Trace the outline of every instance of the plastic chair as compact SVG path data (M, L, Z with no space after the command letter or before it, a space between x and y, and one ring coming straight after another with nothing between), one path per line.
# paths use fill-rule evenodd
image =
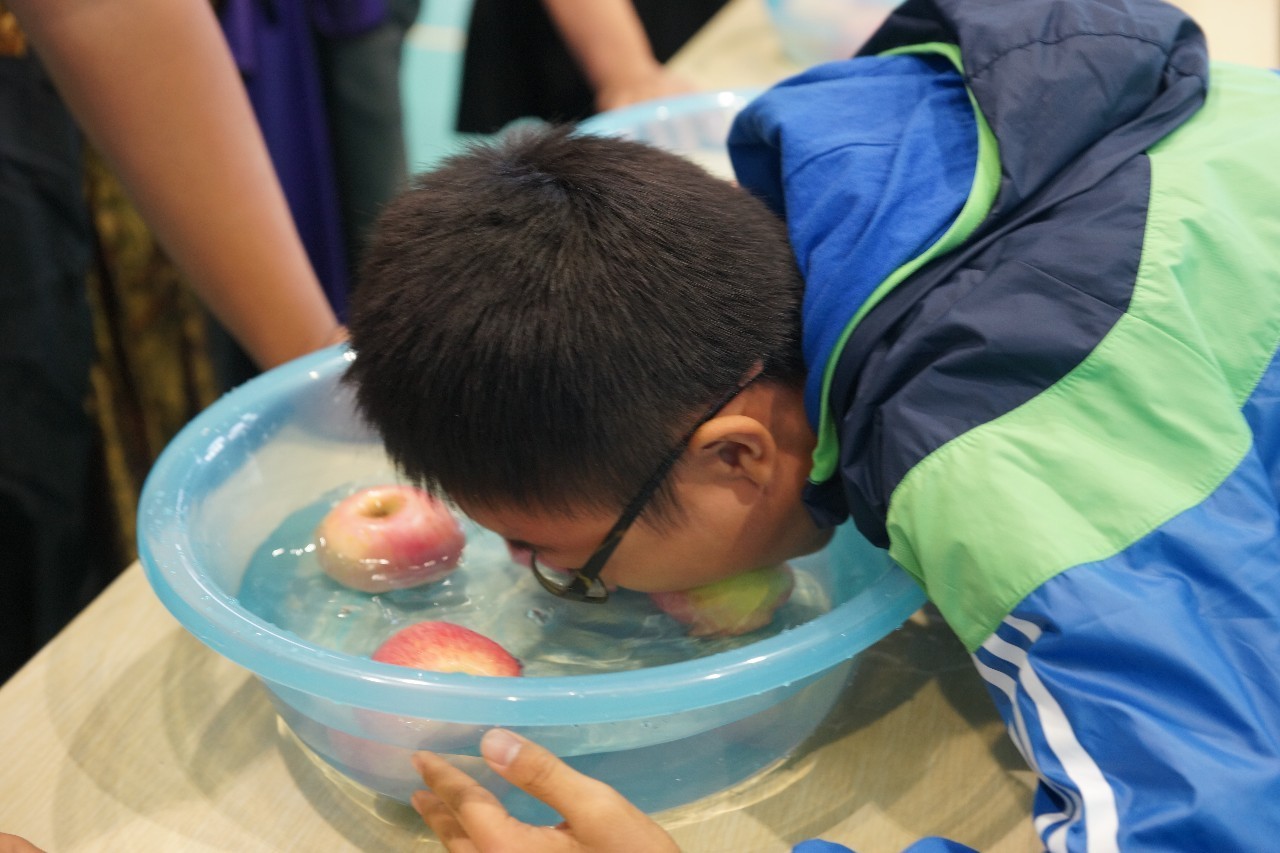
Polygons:
M457 151L479 135L458 133L455 129L462 77L464 55L473 0L423 0L420 15L406 35L403 51L400 79L406 150L409 172L414 173L432 168L443 158Z

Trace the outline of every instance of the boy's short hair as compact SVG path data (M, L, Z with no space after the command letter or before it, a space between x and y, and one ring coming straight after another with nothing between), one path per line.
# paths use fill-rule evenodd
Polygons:
M761 201L678 156L640 143L544 127L471 148L423 176L387 207L377 226L353 299L349 330L356 357L348 372L363 416L380 432L392 460L412 479L435 491L490 507L528 506L566 512L576 508L621 508L650 475L678 437L712 403L763 362L765 377L794 384L803 380L799 316L802 284L781 222ZM654 498L658 518L675 506L665 489Z

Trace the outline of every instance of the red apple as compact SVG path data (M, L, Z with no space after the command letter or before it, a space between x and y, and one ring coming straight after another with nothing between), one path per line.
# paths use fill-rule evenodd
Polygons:
M473 630L447 622L437 621L424 621L409 626L395 633L374 652L372 660L420 669L442 672L456 672L490 676L519 676L522 670L520 662L496 642Z
M444 502L419 489L408 486L390 485L362 489L342 500L326 515L317 529L319 563L325 573L343 585L369 593L377 593L422 585L442 578L455 568L465 543L465 537L457 520Z
M755 570L687 591L651 593L651 597L660 609L678 621L689 626L690 636L737 636L767 625L775 613L789 598L794 587L794 573L788 564L782 564Z
M421 670L489 676L521 676L522 664L496 642L473 630L442 621L424 621L407 626L389 637L371 656L373 660ZM367 745L362 747L360 737L331 738L336 755L345 763L359 769L370 770L397 766L387 760L395 749L427 749L437 752L451 752L478 741L483 730L475 725L404 716L357 707L355 714L361 730L368 736Z

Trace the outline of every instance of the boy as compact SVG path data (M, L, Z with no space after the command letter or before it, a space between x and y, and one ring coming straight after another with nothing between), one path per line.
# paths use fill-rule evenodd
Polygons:
M728 140L742 192L639 145L546 134L467 155L425 179L387 212L351 326L359 403L408 475L448 492L470 516L530 551L544 585L559 595L603 600L611 583L648 592L696 586L819 547L846 516L917 578L971 652L1017 744L1040 779L1035 822L1047 849L1267 850L1280 827L1280 465L1280 368L1271 365L1280 340L1280 76L1208 63L1199 29L1172 6L1136 0L911 0L894 13L857 60L818 67L767 92L741 114ZM493 731L482 746L496 770L561 810L568 826L544 831L511 823L458 772L425 754L420 765L433 792L417 803L438 832L461 845L578 843L578 849L625 849L623 827L656 833L647 820L530 744ZM787 221L788 248L760 202Z

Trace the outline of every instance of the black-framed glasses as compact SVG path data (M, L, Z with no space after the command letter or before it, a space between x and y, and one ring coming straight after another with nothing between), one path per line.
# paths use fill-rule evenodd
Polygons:
M625 534L639 516L666 477L684 453L697 430L716 416L730 402L761 376L761 370L757 369L751 376L723 396L696 422L671 449L634 497L626 506L619 518L587 561L579 569L563 570L545 566L539 564L536 551L531 551L529 563L534 575L541 586L556 597L601 604L608 599L608 589L599 577L606 563Z

